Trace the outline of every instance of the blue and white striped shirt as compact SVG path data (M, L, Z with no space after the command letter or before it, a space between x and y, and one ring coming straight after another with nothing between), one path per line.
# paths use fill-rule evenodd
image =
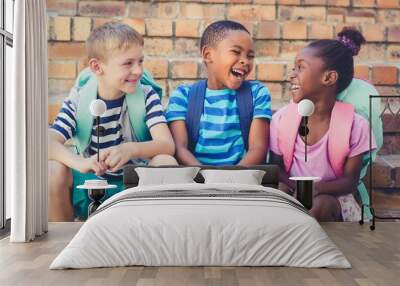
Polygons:
M235 165L243 158L246 152L240 126L239 112L236 99L236 91L228 89L218 90L213 90L207 89L206 92L203 112L201 116L199 130L199 138L195 148L194 156L199 160L201 164L210 165ZM191 85L181 85L174 91L170 97L166 115L167 121L186 120L186 116L188 104L188 95ZM250 81L253 97L253 119L258 118L271 119L272 114L271 109L271 99L268 89L261 83L257 81Z
M106 103L107 109L100 119L100 126L105 128L104 134L97 140L96 126L94 123L91 134L91 141L87 151L83 155L86 157L96 154L98 145L100 150L121 144L126 142L137 141L135 136L132 132L132 128L129 120L129 116L127 110L125 95L120 98L113 100L102 100ZM76 112L79 101L73 98L72 93L64 102L60 111L53 124L50 128L62 136L67 140L74 137L76 133ZM149 129L157 124L166 122L160 98L156 92L149 86L142 85L145 96L145 106L146 110L145 123ZM122 169L114 173L108 171L105 176L106 179L120 177L122 176ZM145 162L137 157L129 162L137 164ZM77 91L73 89L70 93Z

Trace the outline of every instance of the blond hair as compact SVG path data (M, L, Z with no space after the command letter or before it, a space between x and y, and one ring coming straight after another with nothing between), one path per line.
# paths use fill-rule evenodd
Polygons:
M116 50L123 50L133 45L138 45L143 46L144 43L143 38L136 30L129 26L125 24L117 22L108 22L94 29L89 36L86 42L87 51L88 59L95 58L101 60L106 61L110 53Z

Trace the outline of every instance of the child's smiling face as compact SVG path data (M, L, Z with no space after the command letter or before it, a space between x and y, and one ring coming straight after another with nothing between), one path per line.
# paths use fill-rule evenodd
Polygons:
M297 55L295 59L295 64L293 69L289 76L290 84L290 93L292 97L294 102L297 103L305 98L312 100L318 95L323 87L323 78L326 70L324 66L324 62L321 58L314 56L313 49L308 47L306 47L300 51Z
M122 94L125 93L129 94L135 92L137 84L138 84L143 73L143 47L139 45L132 45L125 49L111 52L106 61L101 63L102 71L103 69L102 79L103 81L109 89L116 92L118 91Z
M222 89L226 88L235 90L239 88L243 82L252 70L254 62L254 45L250 36L247 32L239 30L234 30L227 32L226 36L213 47L205 47L202 52L203 58L207 66L208 78L208 87L211 89Z

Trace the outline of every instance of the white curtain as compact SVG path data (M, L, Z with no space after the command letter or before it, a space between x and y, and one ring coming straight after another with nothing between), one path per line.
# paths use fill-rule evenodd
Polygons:
M15 4L14 31L14 45L13 49L14 65L12 86L13 91L12 96L6 99L6 187L11 189L11 231L10 242L28 242L43 234L48 228L47 201L47 102L48 95L47 68L47 39L46 16L46 0L16 0Z

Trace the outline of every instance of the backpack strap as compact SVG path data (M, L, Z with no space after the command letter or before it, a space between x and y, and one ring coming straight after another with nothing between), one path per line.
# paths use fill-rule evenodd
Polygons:
M328 154L331 165L335 174L337 178L341 177L343 174L344 165L347 157L350 151L350 140L352 127L354 116L354 107L350 104L336 101L332 111L329 129L328 146Z
M79 98L76 114L76 133L74 139L75 145L79 154L81 154L85 151L88 146L90 142L91 132L93 124L94 117L89 112L90 103L97 98L98 83L96 78L93 76L86 80L83 87L78 90Z
M330 122L328 142L328 156L336 177L339 177L343 175L343 167L350 149L350 139L354 113L354 109L352 105L336 101L333 109ZM293 161L295 143L301 121L301 117L298 113L297 108L297 104L291 102L284 111L278 126L278 143L280 151L282 152L284 164L286 172L289 172Z
M186 127L188 134L188 144L189 150L193 153L196 145L198 141L201 116L204 109L204 103L207 85L207 80L200 80L191 86L188 93L188 104L186 120ZM240 126L246 150L248 150L248 140L250 128L253 116L253 99L250 81L244 81L241 86L236 92L236 96L239 113Z
M278 122L278 145L281 152L282 152L284 165L286 172L289 172L292 164L294 153L295 142L297 137L299 127L302 119L297 110L297 104L291 102L281 114L281 118Z
M145 122L146 111L145 102L145 96L142 87L136 88L135 92L131 94L126 94L125 99L127 104L128 112L129 119L134 133L136 137L139 142L147 141L151 140L151 136L148 128Z
M91 133L94 117L90 114L89 109L91 102L97 98L98 83L96 78L89 68L85 68L79 75L75 83L75 88L78 88L79 101L77 109L76 118L77 125L74 140L79 154L82 154L86 149L90 143ZM144 93L142 88L139 84L138 87L133 94L127 94L126 97L129 119L131 124L132 130L139 142L151 140L151 136L149 131L145 122L146 110ZM162 89L154 80L148 71L145 71L140 81L140 84L149 85L158 93L161 100L162 94Z
M249 139L249 135L251 124L253 117L253 98L250 81L244 81L236 93L236 98L239 112L240 126L244 143L247 151L249 147L248 143Z
M203 112L204 108L204 103L207 84L207 80L200 80L192 85L189 90L188 95L188 104L186 120L185 119L188 138L188 147L191 152L194 153L196 144L197 144L199 135L199 129L201 116Z

